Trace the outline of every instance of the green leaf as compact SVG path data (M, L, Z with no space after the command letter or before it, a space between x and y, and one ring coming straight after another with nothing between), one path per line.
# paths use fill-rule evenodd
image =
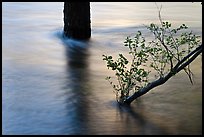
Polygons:
M112 59L112 56L108 56L108 59Z

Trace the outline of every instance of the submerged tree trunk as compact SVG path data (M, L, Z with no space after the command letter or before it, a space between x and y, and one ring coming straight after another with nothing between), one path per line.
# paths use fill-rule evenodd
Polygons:
M87 39L91 37L90 12L90 2L64 2L64 32L65 36L76 39Z

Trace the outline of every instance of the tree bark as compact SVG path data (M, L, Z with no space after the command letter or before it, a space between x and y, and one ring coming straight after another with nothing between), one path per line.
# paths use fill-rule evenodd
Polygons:
M202 51L202 45L201 45L198 47L193 51L186 56L179 62L178 62L172 70L172 71L168 73L165 77L162 77L158 79L157 80L150 83L145 87L141 89L137 92L136 92L131 96L127 98L124 102L124 104L128 104L128 105L137 98L145 94L151 90L152 89L158 86L163 84L173 76L177 73L182 70L192 62Z
M91 37L91 29L90 12L90 2L64 2L64 35L70 38L84 40L82 39L87 39Z

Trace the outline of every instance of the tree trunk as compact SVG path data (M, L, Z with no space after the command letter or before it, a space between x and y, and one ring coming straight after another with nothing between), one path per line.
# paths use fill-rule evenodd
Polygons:
M64 2L64 32L65 36L66 36L70 38L84 40L82 39L87 39L91 37L90 12L90 2Z

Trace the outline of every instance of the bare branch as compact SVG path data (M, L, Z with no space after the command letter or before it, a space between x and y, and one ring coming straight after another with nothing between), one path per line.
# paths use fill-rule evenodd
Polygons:
M177 73L183 69L193 61L202 51L202 45L199 46L199 47L194 50L194 51L190 53L192 55L191 53L195 53L194 54L190 59L188 56L189 60L187 61L179 67L176 69L176 71ZM188 59L187 58L187 57L189 54L187 56L183 58L186 58L183 62ZM181 64L181 63L180 62L180 64Z
M191 56L196 52L200 50L202 51L202 45L201 45L198 47L190 53L187 55L180 61L176 64L174 68L177 69L179 66L180 65L184 62Z
M161 12L162 6L161 4L160 9L158 6L156 2L155 3L155 4L158 10L159 15L159 19L162 26Z

